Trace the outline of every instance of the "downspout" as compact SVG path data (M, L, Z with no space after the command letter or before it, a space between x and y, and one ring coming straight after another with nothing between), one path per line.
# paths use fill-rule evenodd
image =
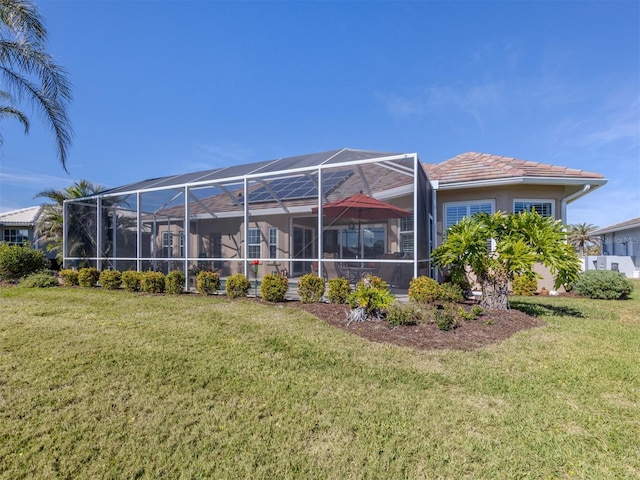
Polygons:
M568 204L572 202L578 198L588 193L591 188L591 184L585 184L581 190L561 199L561 218L566 225L567 215L566 209Z

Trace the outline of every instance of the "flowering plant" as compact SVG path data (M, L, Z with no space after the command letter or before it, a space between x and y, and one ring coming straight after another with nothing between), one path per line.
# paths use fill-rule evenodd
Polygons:
M257 298L257 284L258 286L257 278L258 270L260 263L259 259L255 259L250 262L250 263L253 267L254 277L255 283L254 285L255 295Z

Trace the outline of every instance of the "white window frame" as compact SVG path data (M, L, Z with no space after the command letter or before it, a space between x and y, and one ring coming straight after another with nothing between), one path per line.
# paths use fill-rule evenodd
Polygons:
M262 235L260 227L249 227L247 234L247 254L249 259L257 259L262 258ZM252 248L258 250L257 255L254 254L255 252L252 253ZM253 241L256 234L257 230L257 242Z
M278 258L278 231L277 227L268 227L268 246L269 258L274 259Z
M414 254L414 247L413 242L414 238L415 218L413 214L411 216L404 219L399 219L398 225L398 229L399 235L398 234L399 242L398 249L403 253L407 253ZM404 246L404 241L405 237L409 239L410 248L405 250ZM410 223L412 229L408 230L403 230L402 228L406 223Z
M526 204L524 209L518 211L530 210L533 204L549 204L550 208L550 215L541 215L544 217L550 217L556 220L555 211L555 201L551 199L528 199L514 198L512 208L513 213L518 213L516 210L516 203L522 203Z
M467 217L473 215L470 212L472 206L485 204L489 204L491 208L490 214L495 213L496 209L495 204L495 200L489 199L484 200L477 200L463 201L445 202L443 205L443 235L445 234L448 228L456 224L447 225L447 209L452 206L459 207L463 206L466 207L467 211L465 215L461 218ZM457 223L462 219L459 219Z
M169 258L173 257L173 233L170 231L162 231L162 244L161 249L162 247L163 258Z

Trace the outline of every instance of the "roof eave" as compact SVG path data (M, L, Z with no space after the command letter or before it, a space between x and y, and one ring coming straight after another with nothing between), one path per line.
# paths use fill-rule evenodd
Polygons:
M608 180L603 178L586 178L564 177L539 177L520 176L516 177L509 177L469 181L442 183L440 180L435 188L438 190L457 190L461 189L490 187L527 184L534 185L591 185L597 187L606 184Z

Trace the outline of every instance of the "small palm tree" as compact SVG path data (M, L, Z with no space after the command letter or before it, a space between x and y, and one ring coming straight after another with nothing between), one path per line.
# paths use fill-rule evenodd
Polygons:
M52 57L45 51L47 32L36 6L30 0L0 0L0 74L5 88L0 93L0 98L4 103L0 108L0 118L12 117L20 121L28 134L29 124L26 116L12 104L14 98L19 101L25 98L37 108L52 130L56 143L60 161L65 171L68 152L71 143L72 133L70 121L67 114L67 107L71 97L71 89L64 70L54 62Z
M56 257L60 261L63 256L63 234L64 228L63 221L64 217L63 212L63 205L65 200L81 198L93 195L103 190L103 186L95 185L86 180L81 180L66 188L59 190L51 189L42 191L35 195L34 198L46 198L52 201L52 203L46 204L38 221L39 242L46 245L47 251L57 251ZM82 230L86 230L90 226L81 218L76 216L69 221L79 226Z
M597 244L598 236L591 235L599 228L591 224L582 223L580 224L572 224L567 226L567 231L568 235L567 239L569 243L581 256L585 256L590 247Z

